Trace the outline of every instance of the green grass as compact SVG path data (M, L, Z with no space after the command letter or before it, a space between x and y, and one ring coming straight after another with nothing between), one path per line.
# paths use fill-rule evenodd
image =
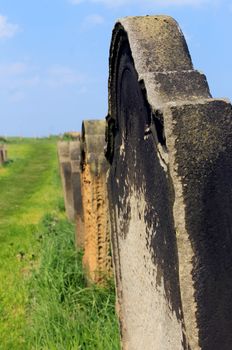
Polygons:
M31 349L55 349L63 350L80 349L87 350L96 349L103 350L120 349L119 344L118 327L115 315L115 306L114 287L111 281L106 287L87 286L81 265L82 257L82 252L77 252L74 248L74 230L72 225L66 220L62 220L48 214L44 219L41 226L40 233L42 240L42 252L40 268L34 275L30 285L32 293L31 304L32 302L32 325L31 329L35 331L31 333Z
M56 153L56 138L47 139L8 139L9 158L13 161L0 168L0 297L0 350L41 349L119 349L117 322L114 312L114 289L112 285L104 289L93 286L86 287L81 265L81 253L76 251L74 247L74 227L64 219L63 205Z
M57 200L61 195L59 180L57 173L56 144L55 140L35 140L31 139L17 140L9 140L8 147L9 158L13 161L6 166L0 169L0 282L0 349L25 349L25 326L26 322L25 307L28 300L28 292L25 283L30 276L30 272L34 265L37 258L37 242L35 238L35 233L37 229L37 225L44 213L55 209Z

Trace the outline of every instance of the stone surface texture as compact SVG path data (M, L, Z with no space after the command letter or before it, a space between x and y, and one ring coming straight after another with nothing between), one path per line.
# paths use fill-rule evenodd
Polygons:
M81 155L82 177L82 185L83 205L85 233L84 250L83 264L86 270L88 278L91 282L103 283L105 279L111 274L110 237L108 215L108 202L106 180L106 176L108 164L104 156L105 134L105 120L89 120L83 122L81 139L82 157Z
M57 145L58 153L58 157L60 168L60 172L62 183L64 197L65 207L66 213L68 218L73 221L75 220L74 198L73 193L72 172L71 162L70 157L70 149L69 142L67 141L59 141Z
M79 139L77 136L76 141L69 141L69 148L71 168L71 177L73 197L74 215L74 219L76 222L76 243L77 247L82 248L84 247L84 228L83 205L82 201L81 182L81 152L80 137L79 133Z
M63 137L71 140L79 140L80 138L80 132L72 131L68 132L65 132L63 135Z
M205 76L194 69L184 37L176 21L169 16L147 16L143 17L128 17L118 21L113 31L110 52L109 85L109 112L107 118L107 144L106 155L110 165L108 184L113 257L117 290L118 310L123 350L179 350L184 349L199 350L232 350L232 185L232 106L227 100L212 99Z

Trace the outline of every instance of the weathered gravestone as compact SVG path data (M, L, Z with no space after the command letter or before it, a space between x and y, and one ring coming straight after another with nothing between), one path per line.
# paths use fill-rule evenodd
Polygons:
M70 151L69 142L65 141L59 141L58 144L58 155L60 168L60 172L62 183L64 197L65 207L66 212L67 216L71 221L75 220L74 200L73 193L72 172L70 157Z
M106 174L108 167L107 161L104 156L105 132L105 120L90 120L83 122L82 129L81 143L82 151L82 189L85 233L84 252L83 263L89 280L93 282L103 282L109 275L111 271L110 242L108 215L108 205L106 181Z
M68 139L71 140L79 140L80 138L80 133L75 131L71 131L69 132L65 132L63 135L63 137Z
M84 222L82 202L81 183L81 155L80 138L80 134L76 133L75 134L76 141L62 141L58 142L58 155L60 167L60 171L62 182L63 191L65 204L65 208L67 216L70 220L76 222L76 244L78 248L83 247L84 245Z
M81 182L81 170L80 166L81 162L81 155L80 138L79 134L79 140L77 136L75 141L69 141L69 147L71 167L71 181L73 197L74 214L76 223L76 241L77 247L84 247L84 226L83 209L82 205Z
M123 348L130 350L176 350L182 349L232 350L232 125L232 108L230 103L224 100L212 99L205 76L194 69L184 37L178 25L172 18L164 16L126 18L119 21L113 31L110 55L108 142L106 154L111 165L108 183L113 251Z
M7 149L5 145L0 145L0 164L4 164L7 160Z

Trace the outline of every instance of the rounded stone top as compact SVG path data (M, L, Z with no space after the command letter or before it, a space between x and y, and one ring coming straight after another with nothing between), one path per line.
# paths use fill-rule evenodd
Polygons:
M85 135L98 135L105 134L105 120L103 119L101 120L84 120L82 123L82 131L81 135L82 139Z
M192 62L186 42L182 32L177 22L172 17L168 16L159 15L157 16L125 17L126 18L119 19L114 28L113 33L110 52L110 56L114 55L114 50L117 46L117 42L123 31L127 37L129 42L136 69L139 75L148 72L164 72L169 71L192 70L193 68Z
M87 120L83 121L82 125L81 144L82 156L87 153L96 154L100 155L98 154L104 153L105 135L106 122L103 118L103 120ZM86 156L85 159L87 158Z
M107 138L106 157L111 162L113 155L114 139L118 126L117 122L121 95L122 85L126 81L125 77L129 74L134 74L135 79L139 82L142 93L152 114L158 116L161 123L163 122L161 117L165 108L170 104L182 103L184 101L196 101L210 98L211 96L206 77L198 71L194 70L190 54L183 34L177 22L171 16L157 15L155 16L127 17L118 20L113 30L110 50L109 67L109 105L107 120Z
M66 136L72 139L73 140L79 140L80 138L80 132L78 131L68 131L70 132L66 132L65 131L64 136Z
M87 163L92 164L98 164L98 167L93 166L93 171L96 172L100 169L99 166L100 165L104 167L106 163L105 156L104 158L105 135L106 122L104 118L103 120L87 120L83 121L82 125L81 144L81 162L82 166Z

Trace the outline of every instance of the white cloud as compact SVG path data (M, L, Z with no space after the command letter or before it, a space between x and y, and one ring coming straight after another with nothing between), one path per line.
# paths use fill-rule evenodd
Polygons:
M103 24L105 20L103 19L105 18L98 14L93 14L86 16L83 21L81 27L82 25L82 29L88 29L93 27L98 26Z
M19 30L19 26L15 24L13 24L9 22L7 17L0 14L0 39L4 39L13 37Z
M25 94L22 90L16 89L12 89L14 90L9 91L9 96L8 98L9 102L16 103L23 101L25 98Z
M0 84L2 85L6 84L9 85L11 84L19 86L20 85L24 85L31 86L37 84L39 78L35 68L23 62L14 62L12 63L0 63Z
M21 62L13 62L15 63L4 64L0 64L0 77L1 77L8 76L6 77L18 75L22 74L26 72L27 68L26 64Z
M70 0L68 1L72 4L79 4L83 2L84 1L86 0Z
M70 86L74 87L79 94L85 93L83 87L86 82L86 78L83 73L79 74L76 70L71 67L60 65L53 65L50 67L37 67L27 62L19 62L1 63L0 61L0 95L5 95L6 100L12 103L18 103L27 99L33 89L42 89L46 91L50 89L55 89L57 88L61 89Z
M94 3L101 3L107 6L114 7L116 7L129 4L134 4L142 2L138 0L107 0L88 0ZM144 3L148 0L144 0L143 3Z
M22 78L20 82L21 86L26 87L34 87L38 86L41 82L41 79L39 75L35 75L27 77L23 79Z
M31 66L24 62L13 62L11 63L0 63L0 87L1 93L6 92L7 96L6 97L9 101L13 103L17 103L25 99L29 90L32 88L36 87L40 84L41 80L36 68Z
M197 6L202 5L208 3L210 3L210 0L142 0L144 1L138 0L69 0L70 3L76 5L86 2L97 3L105 5L109 7L118 7L131 4L144 6L145 5L149 5L164 6L162 7L169 6Z
M46 80L47 84L51 87L61 87L67 85L74 85L81 82L83 78L83 77L74 70L68 67L60 65L53 65L48 71L48 77Z
M68 85L83 84L81 83L85 80L83 74L80 74L76 71L70 67L56 64L50 67L41 69L43 68L36 67L27 63L21 62L15 62L11 63L0 63L0 89L5 87L8 89L25 88L35 87L39 85L44 85L51 87L62 87Z

